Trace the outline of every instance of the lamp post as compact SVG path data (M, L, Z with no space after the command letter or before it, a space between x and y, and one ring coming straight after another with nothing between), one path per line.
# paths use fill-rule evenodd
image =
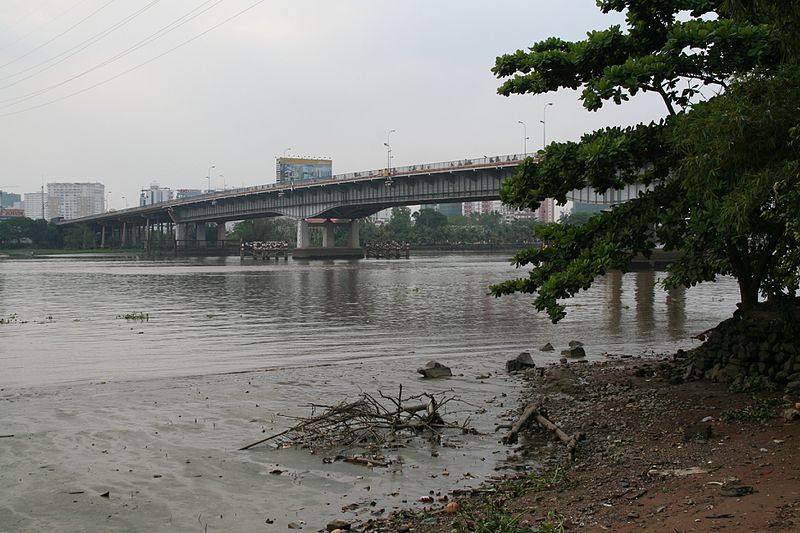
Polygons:
M207 175L208 185L207 189L207 193L211 193L211 170L216 168L215 165L211 165L208 170Z
M390 135L396 132L396 130L392 129L387 132L387 140L384 144L387 148L387 175L391 177L391 168L392 150L390 144Z
M529 138L527 135L527 128L526 123L520 120L517 122L522 125L524 130L524 156L527 157L527 141Z
M546 140L546 113L547 109L549 106L553 106L553 102L549 102L544 105L543 112L543 118L540 122L542 123L543 129L543 149L545 148L547 143Z
M110 199L110 195L112 191L108 190L110 191L106 191L106 211L107 213L110 209L109 201Z
M126 196L122 196L121 199L123 200L124 204L124 208L127 209L128 207L127 199Z

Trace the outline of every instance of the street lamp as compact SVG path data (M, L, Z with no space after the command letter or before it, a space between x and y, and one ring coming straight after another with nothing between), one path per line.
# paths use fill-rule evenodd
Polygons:
M543 118L540 122L542 123L543 129L543 150L546 146L546 113L547 109L549 106L553 106L553 102L549 102L544 105L543 112Z
M107 213L110 209L109 201L110 197L110 195L112 191L108 190L110 191L106 191L106 211Z
M216 168L215 165L211 165L208 170L207 175L208 185L207 189L207 193L211 193L211 170Z
M524 156L527 157L527 141L529 138L527 135L527 127L524 121L519 120L518 123L522 125L524 130Z
M122 196L121 199L123 200L124 204L124 208L127 209L128 207L127 198L124 196Z
M384 144L387 148L387 175L391 176L391 168L392 150L390 144L390 135L396 132L396 130L392 129L387 132L387 140Z

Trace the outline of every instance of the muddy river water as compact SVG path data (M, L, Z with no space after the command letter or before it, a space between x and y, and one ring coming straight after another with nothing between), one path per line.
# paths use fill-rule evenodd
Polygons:
M558 355L536 350L549 341L560 351L572 339L584 341L589 359L603 359L606 353L637 355L694 346L693 336L732 314L738 297L732 280L666 293L656 285L663 274L648 272L608 276L569 303L568 317L556 326L532 309L529 295L495 298L487 294L488 284L521 275L503 255L430 253L404 260L240 262L238 258L144 260L132 257L68 257L0 260L0 436L0 531L286 531L289 522L315 532L333 518L364 519L415 504L420 497L481 484L511 450L500 444L492 429L514 411L523 383L503 371L505 361L526 350L541 364L557 361ZM242 453L237 448L291 426L290 416L308 416L310 404L333 404L356 397L361 391L394 393L402 383L405 392L446 392L461 399L446 414L456 421L469 418L479 435L448 434L439 445L420 440L385 453L392 464L380 469L329 461L307 450L261 446ZM453 368L453 379L421 381L415 370L433 358Z

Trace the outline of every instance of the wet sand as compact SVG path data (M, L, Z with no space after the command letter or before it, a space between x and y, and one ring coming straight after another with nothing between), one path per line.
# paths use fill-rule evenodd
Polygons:
M452 379L422 380L415 372L420 360L379 361L183 378L4 389L0 391L0 434L15 436L0 439L0 531L286 531L290 521L316 532L331 519L386 515L393 509L412 505L422 496L444 494L455 488L476 486L487 479L510 450L498 443L493 427L516 406L522 382L499 371L511 354L498 354L481 361L457 361ZM371 468L339 462L328 464L310 450L262 446L243 452L237 448L289 427L293 422L281 415L307 416L310 402L333 404L365 392L394 394L402 381L405 393L451 391L466 402L449 410L446 419L464 420L468 415L482 435L447 434L439 446L419 438L402 449L385 451L387 458L395 462L386 468ZM353 504L354 509L343 512L342 507ZM475 379L491 371L491 378Z

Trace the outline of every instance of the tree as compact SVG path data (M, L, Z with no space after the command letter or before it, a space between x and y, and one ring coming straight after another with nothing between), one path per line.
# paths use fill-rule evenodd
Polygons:
M681 253L681 260L671 267L664 283L666 287L712 281L722 274L734 275L739 284L743 312L757 304L759 291L768 298L796 295L799 261L797 246L799 129L797 48L798 3L787 0L777 2L705 0L598 0L602 12L626 12L627 29L617 26L589 33L584 41L568 42L552 37L525 50L499 57L492 72L505 79L499 94L539 94L563 88L580 89L584 108L593 112L609 102L621 104L643 91L658 95L665 104L665 116L656 122L623 128L610 127L584 135L579 142L550 143L541 154L541 160L525 159L516 175L502 184L502 200L515 207L536 209L545 198L552 197L563 205L570 190L591 186L602 192L638 182L651 189L638 198L590 219L582 226L552 225L538 229L538 236L552 244L545 248L520 250L513 260L519 266L531 265L530 276L493 285L495 296L517 292L535 293L534 305L557 321L566 314L562 300L590 287L595 278L614 268L624 270L635 253L649 255L658 242Z
M448 240L448 230L447 232L448 221L447 217L443 214L431 208L423 208L412 215L415 221L413 231L414 242L422 244L442 244Z
M411 239L412 232L411 211L408 207L394 207L391 211L391 218L386 224L386 232L387 236L395 240L407 241Z

